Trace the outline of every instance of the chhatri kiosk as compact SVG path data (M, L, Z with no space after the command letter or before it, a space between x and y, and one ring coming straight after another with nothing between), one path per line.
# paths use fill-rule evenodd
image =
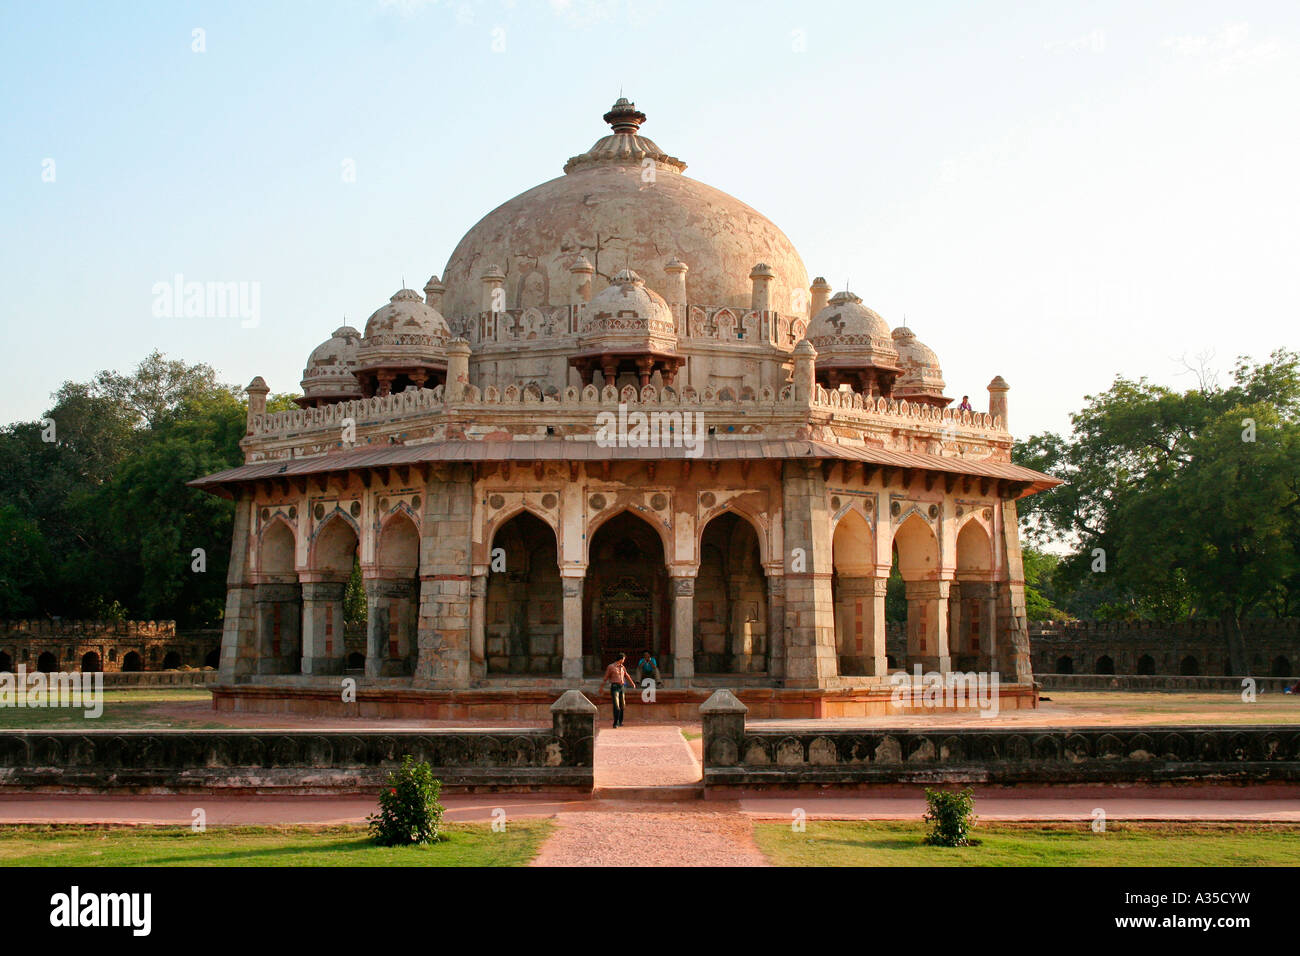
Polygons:
M654 703L667 716L689 716L718 685L732 688L755 716L832 716L889 713L891 670L997 672L1003 708L1034 706L1015 501L1057 482L1011 462L1006 381L992 378L986 411L953 409L936 354L904 326L893 328L856 295L812 278L788 237L752 207L684 175L685 164L640 133L646 115L621 98L604 117L612 131L566 163L562 174L498 206L470 230L421 293L403 287L357 328L339 327L307 357L298 410L267 412L267 383L251 382L244 465L193 482L236 503L217 703L223 709L355 714L339 697L340 678L354 677L362 714L540 717L562 689L594 688L609 659L651 649L665 678ZM907 653L886 652L885 600L892 567L906 584ZM364 649L347 649L343 597L357 565L368 605Z

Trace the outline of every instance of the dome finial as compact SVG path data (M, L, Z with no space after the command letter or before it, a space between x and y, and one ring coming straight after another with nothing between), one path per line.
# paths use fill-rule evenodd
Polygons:
M610 110L603 117L604 121L610 124L615 134L636 134L639 128L646 120L646 115L635 108L635 104L622 95L620 90L620 95Z

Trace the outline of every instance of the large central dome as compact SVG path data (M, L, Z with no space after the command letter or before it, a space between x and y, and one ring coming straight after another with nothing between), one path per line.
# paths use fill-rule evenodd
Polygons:
M443 277L447 290L444 314L453 319L476 313L482 308L482 276L491 265L503 266L507 309L573 302L571 266L583 255L595 269L593 292L599 293L620 270L635 269L650 289L663 292L670 287L665 267L674 257L687 263L686 292L691 303L749 308L751 292L750 270L758 263L768 263L775 275L771 285L772 308L788 314L806 311L808 276L802 260L785 234L756 210L725 193L683 175L684 164L638 133L645 116L623 98L604 117L614 130L586 152L569 160L563 175L527 191L493 210L467 233L450 256Z

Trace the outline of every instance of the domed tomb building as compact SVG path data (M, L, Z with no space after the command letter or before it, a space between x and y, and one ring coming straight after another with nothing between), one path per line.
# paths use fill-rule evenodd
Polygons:
M352 672L377 713L458 714L467 694L513 716L540 716L563 688L595 688L607 662L649 649L660 663L662 712L688 717L719 683L732 688L756 716L889 713L892 674L903 668L998 672L1003 707L1034 706L1015 500L1057 482L1011 462L1005 380L992 379L987 411L952 410L937 357L905 327L893 329L857 295L812 279L789 237L751 206L685 175L686 164L641 134L646 116L623 98L604 116L612 131L564 165L562 174L500 205L471 228L421 294L403 287L357 331L342 326L307 359L298 410L268 413L263 379L250 383L245 464L193 483L237 502L218 705L327 712L338 708L337 675ZM902 575L907 607L907 654L890 656L885 646L885 598L891 569ZM358 567L367 607L364 642L346 641L343 596Z

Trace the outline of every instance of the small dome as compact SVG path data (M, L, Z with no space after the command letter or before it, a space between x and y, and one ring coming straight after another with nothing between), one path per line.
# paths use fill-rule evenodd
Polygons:
M605 346L645 347L672 350L676 343L676 327L672 311L662 296L647 287L640 275L629 269L623 269L613 276L608 287L592 298L585 310L585 315L580 327L580 347L585 348L598 342Z
M893 352L888 324L880 315L862 304L861 298L850 292L845 291L835 294L826 306L812 318L806 336L818 350L833 349L847 345L867 345Z
M330 338L314 349L310 355L301 382L304 404L339 401L360 396L361 390L354 373L361 336L356 329L345 325L335 330Z
M440 312L427 304L419 294L413 290L403 288L392 296L389 303L373 313L367 321L365 328L365 338L369 339L379 333L408 333L450 337L449 327Z
M941 368L936 353L917 339L912 330L904 325L893 331L892 336L899 355L899 364L903 370L897 381L898 391L903 398L909 393L940 396L945 386Z

